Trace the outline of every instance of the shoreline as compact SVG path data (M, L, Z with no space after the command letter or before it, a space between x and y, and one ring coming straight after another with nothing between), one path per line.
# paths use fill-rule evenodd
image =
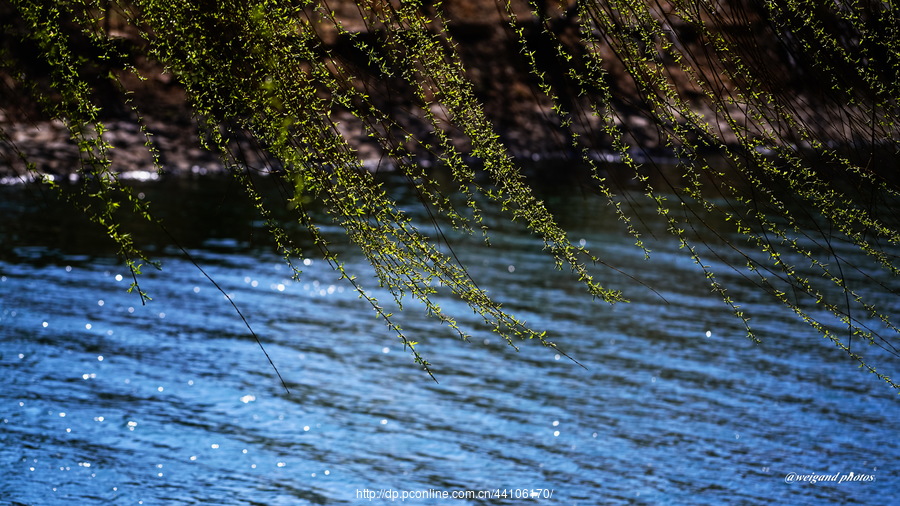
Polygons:
M452 36L467 79L492 128L511 156L524 164L560 161L583 163L571 150L585 148L593 161L615 165L618 156L607 128L618 130L621 142L634 147L628 153L645 158L637 162L677 163L669 132L687 125L657 123L635 81L609 46L594 48L604 60L610 101L601 112L612 119L593 114L596 97L563 78L565 67L543 54L540 68L531 69L520 55L521 48L505 17L478 0L454 0L445 4L449 21L445 31ZM123 61L105 66L93 61L84 78L93 84L93 99L105 128L104 139L113 147L109 152L112 172L120 173L153 170L154 164L142 127L149 133L163 173L181 174L218 173L229 171L219 155L203 148L200 131L185 90L160 62L153 60L136 30L122 19L111 18L108 39L122 46ZM446 110L436 102L424 108L408 81L377 75L366 67L350 37L323 26L320 38L329 55L355 74L354 84L369 95L372 106L389 118L385 132L372 132L347 110L335 107L326 111L335 128L356 153L362 167L372 171L390 170L393 163L370 134L387 137L423 167L441 163L427 150L440 144L427 114L446 119ZM68 178L79 169L79 152L62 121L47 118L30 94L29 85L52 101L53 89L34 61L25 60L23 53L18 66L34 81L24 85L0 69L0 81L11 93L0 96L0 181L31 177L32 172ZM823 139L847 152L866 147L867 132L856 131L841 118L847 103L838 103L807 70L792 67L762 29L763 19L747 19L738 27L726 16L711 29L721 32L739 27L762 53L773 74L770 93L783 101L806 131L798 133L779 125L778 141L789 147L806 138ZM655 62L671 78L671 86L716 137L714 145L736 146L740 144L722 114L738 124L757 110L747 105L714 106L668 54L658 52ZM251 167L275 166L254 140L245 138L235 145ZM338 17L347 20L348 33L377 35L377 30L352 21L360 15L352 2L338 2L335 6ZM583 50L569 17L555 17L561 43L576 56ZM565 127L553 101L543 91L535 71L545 72L554 83L554 90L571 115ZM685 52L700 51L703 41L691 39L691 25L673 18L671 28L685 44ZM449 143L465 156L471 145L466 135L451 126L445 131ZM540 37L540 28L527 9L519 12L526 37ZM720 75L721 92L727 94L735 89L735 84ZM713 73L719 69L696 63L698 71ZM893 146L879 146L883 158ZM115 74L118 84L100 77ZM684 141L702 145L704 141L692 138ZM26 161L34 164L34 171L27 170ZM807 157L803 146L795 150Z

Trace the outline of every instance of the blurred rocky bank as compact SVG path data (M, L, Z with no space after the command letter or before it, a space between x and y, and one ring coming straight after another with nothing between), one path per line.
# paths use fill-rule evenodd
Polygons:
M591 90L578 89L556 53L557 41L577 60L587 52L573 4L543 5L544 13L536 17L527 3L514 1L511 5L517 19L513 24L492 0L447 0L441 4L445 25L476 94L500 139L514 156L526 160L564 159L573 155L573 142L599 157L615 158L612 141L604 129L604 118L591 112ZM81 76L91 86L109 145L113 171L153 170L153 157L145 144L152 143L163 171L175 173L216 171L224 168L220 156L202 147L198 127L182 85L161 64L148 56L147 44L122 17L108 16L101 26L126 57L123 61L88 62ZM0 5L0 19L5 19L0 52L4 56L0 79L0 177L14 178L27 173L26 162L32 164L33 172L60 175L71 174L79 168L79 152L64 123L49 116L35 95L44 95L53 101L53 90L36 44L29 42L11 5L5 2ZM737 1L709 23L713 33L726 33L736 40L746 40L751 63L765 61L767 91L784 100L805 125L817 130L814 134L844 142L854 142L853 135L833 119L840 116L840 106L822 98L812 67L791 59L780 40L772 37L765 15ZM650 110L649 99L626 70L614 47L593 45L590 50L601 56L612 101L602 114L612 115L636 154L666 158L673 153ZM367 74L364 57L346 36L326 24L317 34L330 54L357 72L358 84L365 87L375 106L390 115L399 131L429 143L435 136L411 85L398 78L388 79ZM714 103L681 67L684 62L660 46L645 48L656 67L661 68L680 97L703 118L717 118L716 106L726 108L736 121L747 120L741 104ZM702 59L707 43L695 27L666 11L666 4L655 4L681 55L695 55L690 63L707 76L716 76L723 97L736 85L713 61ZM367 167L388 167L382 147L372 139L362 122L346 111L337 110L332 119ZM365 35L374 29L363 22L356 2L341 1L328 4L347 31ZM565 109L573 112L571 124L564 124L533 71L543 74ZM249 153L246 164L263 166L270 163L248 136L238 151ZM539 68L533 69L525 57L515 30L520 28ZM90 43L72 27L73 48L90 54ZM714 126L722 141L734 142L734 133L723 122ZM432 153L412 147L414 160L431 163ZM464 153L468 143L462 135L451 139ZM134 67L142 79L126 68Z

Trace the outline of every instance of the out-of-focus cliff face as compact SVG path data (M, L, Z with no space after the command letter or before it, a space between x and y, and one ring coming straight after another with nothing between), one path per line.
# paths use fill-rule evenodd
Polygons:
M576 146L600 153L613 152L612 140L603 127L608 118L623 132L625 142L651 154L664 155L671 147L650 110L655 97L647 95L628 71L617 48L603 41L623 34L604 34L580 17L573 3L536 2L540 17L522 0L513 0L507 12L504 3L490 0L446 0L439 5L422 4L422 13L433 18L432 32L449 34L448 44L459 56L476 97L503 142L515 156L531 159L565 156ZM855 129L839 121L842 104L831 100L808 62L798 61L775 33L765 13L749 1L724 2L703 20L710 32L703 35L693 23L668 11L667 3L653 4L652 10L668 40L646 40L645 50L650 66L726 143L735 142L735 135L720 115L726 110L736 122L746 122L746 105L728 98L736 86L747 86L748 82L736 82L735 73L711 53L709 38L722 34L739 43L735 56L752 72L763 77L759 87L787 107L820 138L846 143L854 141ZM144 119L166 170L181 171L196 166L216 167L217 157L201 149L188 100L176 78L148 56L146 42L121 17L111 16L101 22L109 37L122 47L123 61L84 65L83 75L93 87L112 149L113 167L120 170L150 167L151 159L143 145L146 140L135 122L137 110ZM10 139L0 142L0 170L7 173L25 170L19 153L37 164L40 172L62 173L73 170L78 156L61 121L49 121L28 91L33 86L52 98L48 80L42 78L35 45L19 40L25 35L7 20L1 48L14 64L0 68L0 126ZM427 144L435 139L414 88L397 74L390 78L373 71L352 39L357 36L377 43L384 27L366 18L366 11L376 3L341 1L322 4L325 11L308 10L311 17L320 20L332 15L342 24L343 33L327 22L313 24L327 54L356 75L355 84L395 122L396 136L411 134ZM337 111L334 118L347 141L367 160L378 160L384 153L360 121L347 111ZM569 66L586 60L588 50L599 57L604 86L579 83L569 74ZM608 107L592 111L596 93L610 92ZM790 142L790 124L762 126L775 130ZM103 76L113 72L129 92L125 95ZM716 89L722 100L705 95L699 82ZM8 3L0 6L1 18L16 19ZM459 134L452 141L465 152L468 139ZM409 147L421 159L431 156L418 146ZM571 122L564 121L554 106L571 113ZM556 105L541 87L550 85L557 101ZM34 79L33 84L19 78L22 68ZM440 104L431 104L431 111L441 117ZM523 41L533 56L533 63L526 59ZM125 69L133 65L146 80ZM633 37L640 38L640 26L633 26ZM585 40L586 25L594 41Z

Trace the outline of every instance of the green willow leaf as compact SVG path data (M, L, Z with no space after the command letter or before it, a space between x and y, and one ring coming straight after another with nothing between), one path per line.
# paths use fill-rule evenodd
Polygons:
M859 274L894 295L900 230L891 208L900 197L895 177L897 145L900 132L900 19L892 3L869 1L825 3L808 0L767 0L736 2L615 0L482 2L492 17L476 22L457 3L373 0L345 3L305 0L226 1L142 0L11 0L4 8L10 43L34 48L46 76L11 51L0 50L3 73L17 77L49 116L67 125L85 184L72 191L46 178L115 241L138 286L141 265L150 262L121 223L124 212L157 223L148 205L119 180L95 83L105 79L124 100L157 170L165 168L140 106L130 100L134 81L144 79L135 62L147 59L175 78L186 94L206 147L217 153L245 189L296 278L308 253L295 246L287 229L296 223L313 237L316 250L362 297L430 375L430 364L420 352L428 340L407 336L394 318L345 266L320 229L335 223L372 264L376 281L402 310L410 298L464 341L471 335L435 301L440 286L465 303L512 346L523 337L556 349L545 333L516 318L481 288L456 256L444 230L491 237L482 209L494 205L540 240L555 268L570 271L590 295L611 304L627 298L606 280L617 264L574 242L537 195L507 127L488 101L503 77L487 77L463 39L485 29L510 59L495 70L523 68L529 77L502 90L516 104L530 101L534 126L551 126L563 160L587 168L589 190L605 199L640 253L653 260L645 239L656 234L637 212L647 204L661 216L669 233L755 340L749 316L729 291L727 276L739 274L833 343L837 349L896 389L896 383L851 340L879 347L896 359L897 328L889 304L848 283L845 272ZM422 225L398 206L371 171L386 165L404 175L430 218ZM256 185L256 169L284 179L287 215L269 208ZM30 170L40 170L1 128L0 138ZM849 246L861 251L869 263L853 265L838 252ZM331 223L320 223L308 209L319 205ZM438 181L429 167L441 165L451 181ZM880 322L881 330L870 329L868 319Z

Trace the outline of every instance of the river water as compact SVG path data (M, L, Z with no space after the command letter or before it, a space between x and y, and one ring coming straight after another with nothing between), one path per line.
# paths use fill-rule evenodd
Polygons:
M470 343L461 342L409 301L399 321L434 367L437 383L423 373L364 301L324 262L311 253L297 282L266 237L264 225L229 181L209 178L138 185L154 202L189 261L168 236L150 227L136 227L163 270L146 267L140 285L153 298L145 305L128 289L131 277L98 230L44 192L25 186L0 187L0 364L5 386L0 392L0 504L389 504L445 504L894 504L900 490L900 402L887 385L858 369L831 344L737 276L728 279L730 294L750 311L761 345L747 339L742 325L704 283L703 275L664 233L657 235L647 262L603 202L570 192L544 196L573 238L641 280L644 285L602 270L632 301L613 306L591 301L573 278L555 269L538 241L514 227L497 227L489 249L477 239L457 239L453 247L482 286L533 327L550 331L554 341L583 367L536 343L524 342L517 353L452 299L439 301L474 333ZM290 389L288 394L242 320L197 264L230 296L260 339ZM335 230L325 226L348 268L367 284L364 258L341 245ZM440 498L442 494L489 492L493 498ZM882 296L889 313L900 310L898 299ZM837 481L810 483L809 474L833 476ZM644 218L651 229L664 230L649 210ZM401 203L412 195L398 186Z

